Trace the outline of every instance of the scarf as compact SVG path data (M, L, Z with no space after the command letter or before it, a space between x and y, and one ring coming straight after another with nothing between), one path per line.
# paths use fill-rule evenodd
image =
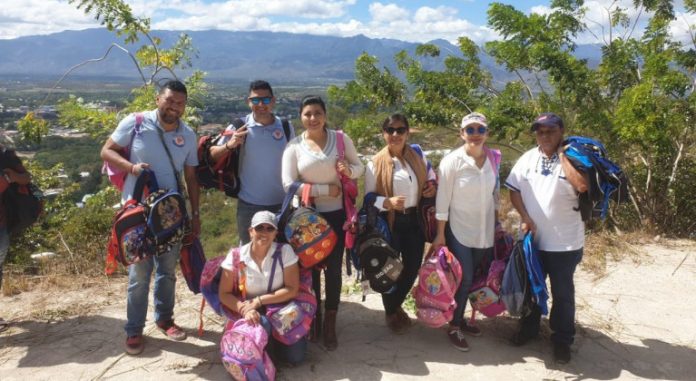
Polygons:
M393 174L394 164L392 160L392 156L387 147L385 147L373 157L372 161L374 165L376 184L376 193L389 198L394 196L393 191ZM423 187L427 179L426 167L422 157L412 148L407 144L403 151L403 157L406 162L416 174L418 188L419 190L417 203L420 202L420 198L422 194ZM390 230L394 228L395 210L388 210L387 220Z

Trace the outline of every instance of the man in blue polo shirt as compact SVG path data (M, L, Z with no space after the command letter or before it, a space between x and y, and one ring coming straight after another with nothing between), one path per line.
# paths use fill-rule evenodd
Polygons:
M252 218L255 213L262 210L268 210L275 211L279 210L285 195L281 178L282 156L287 142L295 136L293 127L288 122L287 135L281 119L274 115L272 111L276 100L269 82L257 80L250 84L247 102L252 112L245 117L243 126L237 129L233 124L227 127L227 131L234 131L234 134L221 140L219 145L211 147L210 153L213 160L218 160L230 151L240 149L240 161L239 165L240 179L240 188L237 205L237 225L238 235L242 244L250 242L248 229Z
M185 85L179 81L170 81L162 86L156 98L157 109L139 114L132 114L123 119L101 150L102 159L128 173L121 196L124 201L132 197L137 176L146 168L153 171L160 188L183 190L177 179L179 174L183 171L191 206L191 224L192 232L196 237L200 231L199 208L199 189L195 173L197 163L197 140L195 132L180 119L185 110L187 99L187 91ZM143 331L147 314L150 279L154 267L155 271L154 300L156 325L167 337L178 341L186 339L186 332L174 323L173 312L175 301L175 271L179 258L181 245L177 244L169 252L159 256L152 256L140 262L129 266L129 280L127 301L126 352L131 355L140 354L144 349ZM132 139L130 161L119 154L120 149L128 146ZM132 136L136 123L140 119L139 132ZM165 144L171 155L171 162L165 148Z
M578 207L578 194L586 191L588 182L584 175L576 170L564 154L562 145L564 128L563 119L552 113L543 113L536 118L531 128L536 137L537 147L526 152L518 159L505 183L509 189L512 204L521 216L521 230L525 232L531 230L534 235L534 243L539 250L539 256L543 272L548 274L551 282L552 304L550 316L551 337L554 358L557 363L568 363L571 357L570 346L574 342L575 326L575 307L574 272L583 255L584 237L584 225ZM532 313L520 320L520 329L511 340L514 345L522 345L538 335L540 326L541 310L537 305Z

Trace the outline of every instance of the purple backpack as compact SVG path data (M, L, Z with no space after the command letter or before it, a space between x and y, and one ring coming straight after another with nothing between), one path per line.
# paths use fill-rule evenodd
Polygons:
M476 312L479 311L488 317L493 317L498 315L506 310L505 305L500 297L501 284L503 276L514 242L512 236L501 229L496 231L496 239L494 245L494 259L488 268L488 271L479 275L474 281L470 290L469 299L473 308L472 317L473 321Z
M266 316L271 324L273 337L280 342L286 345L294 344L309 333L310 327L317 310L317 301L312 288L312 270L300 268L300 285L298 294L294 299L283 303L270 304L266 306ZM282 254L281 250L277 250L274 256L272 268L268 286L268 292L272 292L272 288L273 279L277 262L280 262L282 270L284 268L282 258ZM279 249L283 244L278 244Z
M242 381L254 381L258 380L271 381L275 379L276 369L265 349L268 341L268 336L264 328L259 324L254 326L242 318L234 322L230 320L226 325L220 344L220 351L223 365L228 372L235 380Z
M454 297L462 278L462 271L461 266L456 258L445 246L441 246L426 258L418 273L418 282L412 292L416 304L418 320L430 327L438 328L451 320L456 306Z

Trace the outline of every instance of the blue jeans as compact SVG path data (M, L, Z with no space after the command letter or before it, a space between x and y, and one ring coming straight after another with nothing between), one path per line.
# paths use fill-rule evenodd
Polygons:
M550 313L550 327L552 331L551 340L557 343L570 345L574 342L575 328L575 303L574 272L583 255L583 248L578 250L563 252L538 251L542 267L549 277L551 285L552 305ZM537 336L540 326L541 310L537 306L530 315L521 319L521 330L530 337Z
M447 224L445 232L447 246L460 263L462 270L462 280L459 287L456 292L455 297L456 307L453 318L450 324L454 326L461 325L468 300L468 295L473 282L473 277L476 270L484 259L491 261L493 254L493 248L470 248L463 245L456 239L450 228L449 224Z
M254 214L260 211L267 210L273 213L279 212L282 206L281 204L273 205L261 205L251 204L239 199L237 201L237 212L236 216L238 235L240 242L239 246L250 242L250 236L248 230L251 224L251 221Z
M175 302L175 288L176 276L175 271L179 260L181 245L177 244L169 252L160 256L152 256L140 262L129 266L129 280L127 300L127 322L124 328L128 336L140 335L143 331L147 315L150 280L154 268L155 271L154 294L155 322L165 322L173 319L173 310Z
M307 337L305 336L295 343L290 345L286 345L276 340L272 335L271 331L272 327L270 322L264 314L261 315L261 324L267 333L269 338L266 350L273 359L278 357L288 363L295 365L303 361L305 357L307 349Z
M2 227L4 228L0 228L0 289L2 288L3 272L3 268L10 244L9 235L6 227Z

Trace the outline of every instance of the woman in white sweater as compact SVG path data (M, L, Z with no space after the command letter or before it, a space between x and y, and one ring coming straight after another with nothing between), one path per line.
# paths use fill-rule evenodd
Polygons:
M282 169L282 183L287 191L294 181L299 181L303 183L297 194L301 194L305 186L311 186L311 193L316 209L327 220L338 236L338 242L329 256L324 260L325 270L325 310L323 326L324 345L329 350L336 350L337 340L335 328L337 312L342 284L341 269L344 247L343 225L346 219L343 203L339 172L353 179L360 177L364 170L352 140L344 133L345 160L339 160L336 141L337 137L336 131L326 128L326 106L319 96L305 96L301 102L300 114L304 132L289 142L283 154ZM315 319L313 340L320 336L321 316L320 270L313 269L313 284L318 302L317 314Z
M493 253L494 232L499 204L497 173L501 153L484 146L488 136L488 124L484 114L472 113L463 118L460 131L460 137L464 142L463 146L455 149L443 158L439 166L439 185L436 198L436 218L438 222L437 234L433 242L433 246L446 245L459 261L462 268L462 281L455 295L457 306L452 320L449 325L448 334L451 343L459 350L468 352L469 346L462 334L480 336L481 332L478 327L467 324L463 317L474 273L484 259L492 257Z

